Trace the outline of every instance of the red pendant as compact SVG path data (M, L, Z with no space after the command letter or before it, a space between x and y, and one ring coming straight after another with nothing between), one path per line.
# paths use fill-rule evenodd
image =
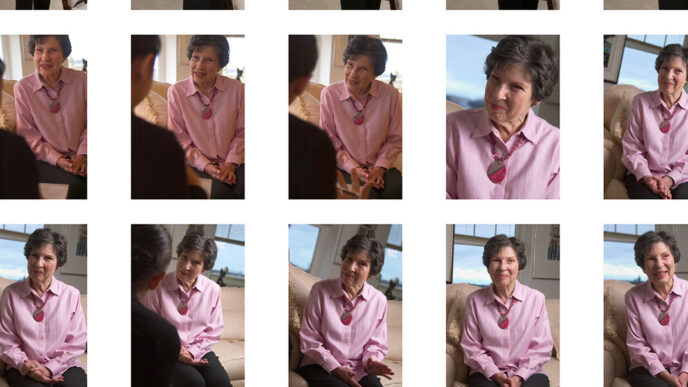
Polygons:
M661 325L665 326L669 324L670 320L668 313L663 311L664 312L661 312L658 318L658 322L659 321Z
M498 183L504 180L506 173L506 167L503 161L497 160L490 164L487 171L489 179L494 183Z
M668 133L671 127L671 125L669 121L667 120L663 120L660 124L660 131L663 133Z
M208 119L212 117L212 110L209 105L205 105L207 106L204 106L201 112L202 116L202 118L207 120Z
M352 319L352 315L349 311L345 311L340 317L341 320L344 325L348 325L351 323Z
M188 304L185 302L183 302L179 304L177 309L180 314L185 316L188 311Z
M61 108L60 104L56 99L52 99L49 106L51 114L52 113L57 113L60 109Z
M365 117L363 113L359 111L354 116L353 122L357 125L360 125L364 123Z
M44 313L42 309L42 308L40 309L36 309L33 313L33 317L35 321L40 322L44 319Z
M509 320L508 316L504 315L501 315L498 321L498 326L502 329L506 329L509 325Z

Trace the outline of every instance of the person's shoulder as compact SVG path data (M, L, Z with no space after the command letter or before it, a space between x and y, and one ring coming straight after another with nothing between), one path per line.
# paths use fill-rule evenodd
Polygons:
M371 285L366 282L366 286L368 287L369 297L371 301L387 303L387 298L383 292Z
M168 91L167 92L168 96L174 94L179 94L183 95L184 94L188 91L190 82L189 78L185 78L176 82L168 87Z
M382 82L382 81L376 79L376 80L372 81L376 83L378 88L384 93L390 94L394 96L399 96L400 94L399 90L395 87L386 82Z
M297 139L301 139L301 136L309 136L317 138L322 138L329 141L329 136L323 130L309 122L302 119L292 114L289 114L289 123L290 137L294 135Z
M315 291L316 292L326 294L332 294L337 287L339 283L339 278L333 278L331 279L324 279L317 282L311 287L311 292Z
M241 82L235 79L224 76L220 76L225 85L230 89L234 90L238 90L242 92L243 92L244 88L244 84Z
M151 123L137 116L132 114L132 129L135 133L136 136L132 136L133 139L135 137L152 138L156 143L161 142L176 142L173 132L157 125Z
M324 96L335 95L337 96L346 88L345 81L342 80L331 84L323 88L321 92L321 101Z
M199 279L202 283L204 287L208 289L212 294L218 293L221 291L221 287L215 282L210 279L204 275L199 275Z
M75 287L71 285L65 283L61 281L54 277L53 276L54 285L57 286L58 290L65 294L67 296L73 297L76 296L80 296L80 291Z
M657 92L656 90L652 91L648 91L636 94L633 98L633 103L649 102L653 100L656 96Z
M87 79L87 73L86 73L82 71L64 67L63 70L64 71L66 70L69 74L70 77L74 80L80 82L85 82Z
M456 111L451 113L446 116L447 122L447 129L459 131L476 127L476 126L482 118L482 115L485 113L483 108L476 108L472 109L468 109Z
M525 285L519 283L519 286L521 286L525 295L525 297L533 300L539 302L544 302L546 298L544 294L538 290Z
M33 87L35 80L36 75L33 72L23 77L15 83L14 88L15 91L19 89L29 90ZM16 99L16 94L15 97Z

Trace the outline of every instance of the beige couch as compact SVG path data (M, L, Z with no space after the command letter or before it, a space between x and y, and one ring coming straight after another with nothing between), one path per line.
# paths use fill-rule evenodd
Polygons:
M3 376L5 369L5 364L0 360L0 387L9 387L9 386ZM87 295L82 293L81 298L81 303L86 321L88 320L87 309ZM10 280L0 277L0 294L4 291L5 287L6 287L15 282L15 281ZM87 373L87 353L85 353L79 357L79 361Z
M0 92L2 95L0 102L0 129L8 130L13 133L16 133L16 112L14 96L14 86L17 81L9 80L3 80L3 86Z
M621 139L626 129L627 119L633 97L643 91L631 85L614 85L605 91L604 96L604 199L629 199L628 195L624 182L624 178L626 170L621 161L622 150L621 145Z
M135 115L155 125L165 128L167 128L168 113L166 96L167 98L167 91L171 84L154 81L151 89L146 97L135 107L134 111Z
M212 348L229 376L233 387L244 387L245 381L244 365L245 361L244 326L244 288L228 287L221 288L223 313L224 330L219 343L215 344Z
M460 347L460 343L463 327L463 316L465 312L467 296L480 288L464 283L446 285L446 305L447 327L446 354L446 387L467 387L468 370L463 361L463 353ZM546 304L554 346L551 359L543 367L550 380L550 387L560 387L559 349L560 345L559 316L559 299L547 299Z
M290 264L289 269L289 339L293 346L290 354L289 369L289 387L308 387L307 382L295 372L301 359L299 332L303 310L306 301L311 288L320 278L315 277L295 266ZM384 362L391 368L394 373L391 380L380 378L383 386L402 386L402 301L388 301L387 320L388 340L389 350Z
M626 344L626 331L627 333L625 310L625 295L627 291L631 289L633 285L627 282L614 280L604 280L604 387L631 387L626 378L630 362L628 351Z

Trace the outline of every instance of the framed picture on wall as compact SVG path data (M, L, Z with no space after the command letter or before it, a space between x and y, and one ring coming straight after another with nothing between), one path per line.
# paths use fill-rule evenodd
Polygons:
M559 225L536 225L535 235L538 236L533 247L532 258L530 256L528 265L531 265L532 275L532 279L559 279L559 269L560 265L559 254Z
M625 35L604 35L604 80L616 84L618 81L620 67L623 55L623 51L625 44Z

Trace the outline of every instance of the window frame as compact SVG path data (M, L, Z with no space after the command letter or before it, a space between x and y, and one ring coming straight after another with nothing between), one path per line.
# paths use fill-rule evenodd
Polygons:
M212 240L241 246L245 248L245 241L235 240L237 239L231 239L227 237L221 237L214 235ZM244 277L240 277L232 276L231 273L227 273L226 276L233 278L245 279L245 271L244 273ZM214 267L210 269L210 273L219 274L220 270L216 270ZM242 225L240 224L229 224L228 235L231 231L231 227L237 225ZM244 257L242 257L245 261L245 249L244 252ZM215 233L217 230L217 224L216 226ZM244 223L243 227L246 228Z
M386 249L388 248L392 250L399 251L402 256L402 278L403 276L403 226L400 222L399 224L402 228L402 245L397 245L387 242L389 238L389 234L391 233L391 228L394 224L390 224L390 231L387 236L387 240L385 241L384 248ZM380 284L389 285L390 280L383 280L381 275L382 271L381 269L380 273ZM398 289L403 289L403 281L401 281L397 286Z
M450 267L451 271L448 284L453 284L454 264L454 248L456 244L475 246L480 247L486 245L485 244L490 238L475 236L476 228L480 223L473 223L473 235L460 234L456 233L455 224L451 224L452 235L451 252L450 250L451 263ZM504 224L494 224L495 228L495 235L497 235L497 227L501 225L511 225L511 223L506 223ZM519 224L514 224L514 237L518 232L518 228Z
M310 274L313 267L314 258L319 251L323 242L321 240L322 238L323 226L327 226L322 224L316 224L306 223L302 224L296 223L294 224L290 223L289 226L290 227L294 225L305 225L315 227L319 230L317 235L315 244L308 269L304 269L297 265L290 262L293 265L305 271ZM336 257L335 259L335 265L336 263Z

